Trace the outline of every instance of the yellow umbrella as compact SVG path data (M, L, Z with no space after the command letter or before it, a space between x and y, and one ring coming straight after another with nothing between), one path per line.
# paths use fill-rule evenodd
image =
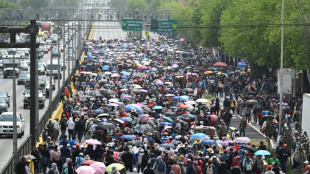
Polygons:
M212 71L205 71L204 74L212 74L214 72Z
M216 73L219 75L220 75L223 73L221 72Z

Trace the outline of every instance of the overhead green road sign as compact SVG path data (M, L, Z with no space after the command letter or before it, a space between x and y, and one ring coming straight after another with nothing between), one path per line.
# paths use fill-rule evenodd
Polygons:
M151 22L151 32L155 32L170 33L177 33L177 20L162 20L152 19Z
M123 21L122 30L127 31L142 31L143 21L141 20L127 19L123 19Z

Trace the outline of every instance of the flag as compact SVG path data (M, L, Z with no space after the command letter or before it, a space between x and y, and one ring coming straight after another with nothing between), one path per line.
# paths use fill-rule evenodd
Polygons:
M214 139L213 133L212 132L210 128L209 126L209 128L210 138L213 139Z

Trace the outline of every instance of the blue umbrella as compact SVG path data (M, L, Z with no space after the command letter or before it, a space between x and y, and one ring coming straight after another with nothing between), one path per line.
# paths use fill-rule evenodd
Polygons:
M254 153L256 155L270 155L271 153L266 150L259 150Z
M198 117L195 115L189 114L185 114L180 116L187 118L196 119Z
M160 122L160 125L172 126L173 124L169 122Z
M203 145L209 145L209 146L217 144L216 143L216 141L214 140L204 140L200 143Z
M165 116L162 118L172 123L174 123L174 121L170 118Z
M176 147L172 144L170 143L166 143L164 144L160 144L160 147L168 148L172 148Z
M203 133L195 133L197 134L193 134L191 137L191 139L201 139L206 137L207 135Z
M176 96L172 97L172 99L179 100L181 99L180 96Z
M155 110L159 110L164 108L161 106L155 106L151 109Z
M183 142L179 141L173 141L171 142L169 143L174 145L175 144L181 144Z
M161 81L156 81L155 84L158 85L163 85L163 82Z
M269 113L269 111L265 110L261 112L263 115L268 115Z
M98 114L104 113L104 111L100 109L95 109L97 110L93 110L93 113Z
M143 109L139 106L135 104L130 104L132 105L126 105L125 107L125 111L132 111L130 110L135 109L138 115L144 114L143 113Z
M180 96L180 100L186 101L189 100L189 96Z
M124 139L131 140L136 139L136 136L132 135L123 135L119 138Z
M129 122L127 121L131 121L134 120L130 117L122 117L121 120L124 121Z

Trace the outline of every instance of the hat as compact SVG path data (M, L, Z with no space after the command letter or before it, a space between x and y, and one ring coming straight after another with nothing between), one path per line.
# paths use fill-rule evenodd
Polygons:
M194 142L194 144L199 144L203 141L200 139L195 139Z
M83 153L79 153L79 156L82 156L80 157L84 156Z
M79 144L77 144L74 146L79 147Z
M84 159L86 160L90 160L90 156L88 155L86 155Z
M234 157L233 160L236 161L239 159L236 157Z
M184 147L186 146L182 143L178 146L180 147Z
M159 147L159 146L156 142L154 145L155 147Z
M221 122L221 125L225 125L225 123L223 122Z
M131 109L131 112L136 112L136 109Z
M282 146L287 147L287 144L285 144Z
M208 148L207 151L210 153L214 153L213 149L212 148Z
M138 150L141 154L142 153L145 151L140 147L139 146Z
M78 118L76 118L75 121L77 122L81 119Z
M270 170L272 169L272 165L268 165L267 169Z
M192 160L191 159L187 159L187 162L191 162Z
M119 130L121 128L117 127L116 126L115 130Z
M166 132L164 132L164 135L168 135L168 133Z
M148 135L151 136L153 134L150 132L148 132Z
M111 136L113 135L111 131L108 135L112 135Z
M112 144L110 143L107 144L108 147L112 147Z
M304 164L309 164L309 161L305 161Z

